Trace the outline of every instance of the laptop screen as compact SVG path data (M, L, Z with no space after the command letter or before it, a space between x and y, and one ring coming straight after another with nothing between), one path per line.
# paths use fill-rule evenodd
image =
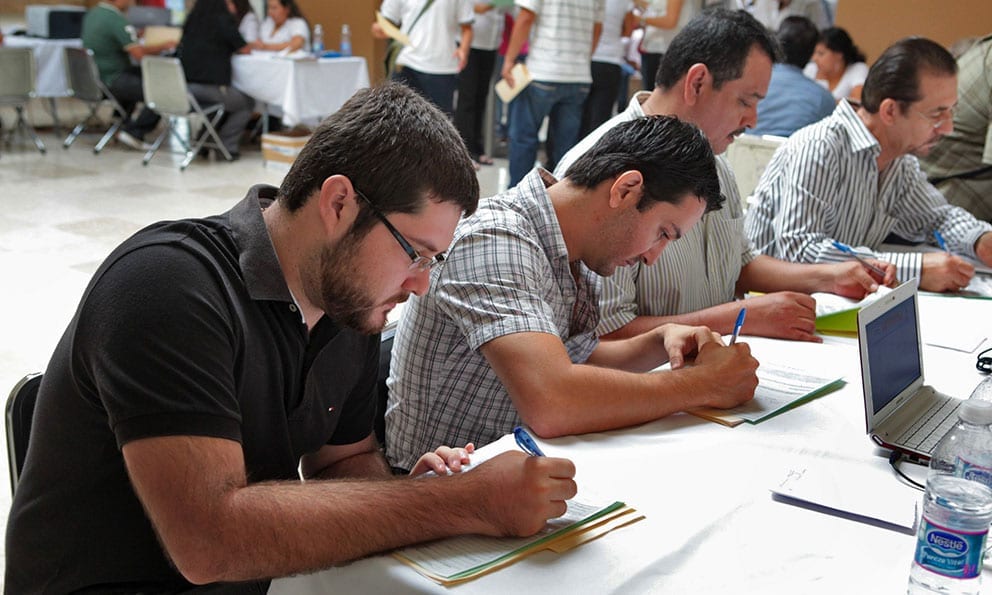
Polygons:
M916 297L915 293L910 297L902 301L874 320L866 325L867 350L870 363L870 375L873 407L875 415L911 384L921 377L919 345L915 301Z

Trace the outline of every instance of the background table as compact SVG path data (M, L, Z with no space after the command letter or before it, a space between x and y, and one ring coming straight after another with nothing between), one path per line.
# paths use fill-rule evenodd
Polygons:
M256 53L248 55L237 55L232 57L233 72L232 85L265 104L279 107L282 111L283 123L291 127L299 123L313 124L336 111L359 89L369 86L368 68L365 59L360 57L309 59L295 60L277 56L271 53Z
M82 47L82 40L77 38L73 39L48 39L11 35L4 38L4 47L30 47L33 51L37 68L36 77L36 95L40 97L64 97L68 95L68 85L65 77L64 48L69 47Z
M823 457L829 460L879 463L877 482L898 482L893 472L884 465L886 453L876 448L866 435L858 349L854 338L827 337L825 346L743 337L758 356L804 349L811 361L820 361L847 379L846 387L759 424L730 428L682 414L630 429L541 441L548 456L567 456L576 462L579 493L593 493L606 500L620 499L646 515L646 519L561 555L543 552L489 575L451 589L440 587L389 556L373 557L319 573L274 581L269 593L290 594L341 592L396 593L616 593L772 594L905 593L916 537L774 500L768 489L782 482L790 465ZM924 346L927 384L965 398L983 377L974 369L975 354ZM960 324L989 326L986 336L992 338L992 301L920 296L922 331L955 318ZM985 589L992 592L992 566L987 559L984 575ZM905 463L910 473L923 477L925 468ZM843 489L871 491L871 485L851 485ZM905 486L911 496L922 502L922 493ZM451 502L449 506L472 506L472 502Z

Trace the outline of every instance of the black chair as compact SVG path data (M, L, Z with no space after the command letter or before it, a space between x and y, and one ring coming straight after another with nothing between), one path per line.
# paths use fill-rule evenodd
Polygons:
M16 489L27 451L32 422L32 418L42 377L42 373L33 373L24 377L13 388L7 400L6 407L5 423L7 439L7 450L12 494Z

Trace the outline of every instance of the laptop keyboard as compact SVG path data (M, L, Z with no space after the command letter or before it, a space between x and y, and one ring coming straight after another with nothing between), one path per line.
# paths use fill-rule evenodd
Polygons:
M920 452L931 453L939 440L947 433L957 420L956 412L962 401L957 399L947 397L934 402L928 410L922 413L915 423L911 426L896 440L896 444L904 445Z

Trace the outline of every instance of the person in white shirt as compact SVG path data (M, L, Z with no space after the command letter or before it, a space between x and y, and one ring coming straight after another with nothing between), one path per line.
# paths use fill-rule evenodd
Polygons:
M992 225L949 203L921 172L917 157L924 157L953 127L953 115L958 104L956 60L938 42L911 36L889 47L873 65L866 80L860 107L842 100L831 116L796 133L778 149L763 173L754 194L758 202L747 212L744 231L762 253L797 262L822 263L851 260L836 242L850 245L860 254L886 259L896 265L899 280L918 278L921 291L956 291L968 285L976 269L964 256L992 266ZM940 251L886 252L884 244L895 240L905 243L940 245Z
M592 84L584 105L580 137L583 137L607 120L613 115L613 109L618 97L622 80L622 65L625 48L622 39L624 32L625 18L632 5L630 0L606 0L602 33L591 59Z
M308 48L310 42L309 27L305 18L294 0L267 0L268 15L261 25L259 33L259 39L251 45L252 49L275 51L289 50L294 51Z
M244 40L250 44L259 39L260 22L251 5L249 0L228 0L233 10L238 27L239 32Z
M812 58L812 64L807 66L803 73L815 79L829 90L837 101L848 98L858 101L861 96L861 90L868 73L866 58L844 29L834 27L822 31Z
M472 26L474 18L473 4L471 0L449 0L425 4L424 0L383 0L379 13L409 37L411 43L403 48L396 57L397 70L390 77L416 90L440 108L449 118L453 116L455 91L457 87L457 74L466 66L473 37ZM377 23L372 24L372 36L382 39L387 37Z
M483 127L488 97L493 88L493 78L498 50L503 31L505 8L496 8L491 2L474 2L475 19L472 25L473 36L466 66L458 75L458 90L454 121L476 165L492 165L493 159L485 153Z
M644 90L652 90L655 86L655 77L665 52L672 40L699 11L698 3L691 0L639 0L643 11L639 22L644 31L640 45L641 53L641 71Z
M759 254L744 234L742 204L734 175L726 160L720 156L743 130L756 125L756 104L766 93L778 46L768 31L745 11L714 10L705 12L689 23L673 41L661 64L654 92L635 95L626 111L616 116L580 142L561 160L555 173L560 176L607 131L625 121L655 115L671 115L699 126L714 150L721 191L727 199L722 209L705 214L700 223L674 242L652 263L640 262L621 268L605 282L599 308L601 318L597 331L606 340L633 337L665 323L700 324L724 334L730 334L741 306L734 297L751 291L765 294L747 299L748 312L742 333L794 340L821 341L815 334L815 303L808 293L827 291L858 299L895 277L892 265L873 261L886 275L876 280L856 261L826 265L802 265Z

